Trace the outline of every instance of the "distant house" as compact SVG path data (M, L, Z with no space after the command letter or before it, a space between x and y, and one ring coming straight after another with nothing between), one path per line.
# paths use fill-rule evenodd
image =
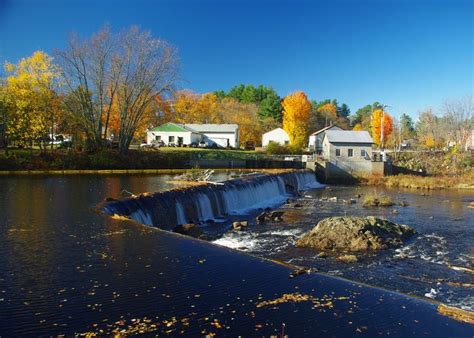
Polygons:
M326 130L322 145L322 155L325 161L338 169L351 174L352 175L361 175L368 174L373 172L372 163L372 146L374 143L372 138L367 131Z
M173 146L189 146L193 145L197 146L201 145L223 147L239 147L239 127L235 124L180 124L169 122L157 127L147 130L147 143L151 144L155 142L161 142L166 145Z
M286 131L281 128L277 128L275 129L270 131L263 134L262 137L262 147L266 148L270 142L274 142L279 144L282 145L286 145L290 143L290 140L288 135Z
M321 154L323 149L322 147L323 141L325 134L326 131L331 130L343 130L343 129L335 125L331 125L331 126L326 127L315 132L310 135L309 138L308 149L317 153L317 154Z

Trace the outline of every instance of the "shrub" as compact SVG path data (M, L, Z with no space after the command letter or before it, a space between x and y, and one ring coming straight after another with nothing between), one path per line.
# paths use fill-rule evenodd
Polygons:
M390 206L394 205L393 201L391 197L386 195L371 194L367 195L366 195L364 199L363 206Z

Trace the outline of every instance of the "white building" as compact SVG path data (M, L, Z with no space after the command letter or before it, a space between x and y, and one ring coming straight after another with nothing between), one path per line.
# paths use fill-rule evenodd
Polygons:
M166 145L187 146L204 144L207 146L228 147L239 148L239 127L235 124L178 124L170 122L151 129L147 131L147 143L150 144L154 142L162 142Z
M331 130L341 130L343 129L335 125L331 125L331 126L326 127L315 132L310 135L309 138L308 149L317 153L317 154L321 154L323 149L322 147L323 141L326 131Z
M270 131L263 134L262 137L262 147L264 147L268 146L269 142L273 142L277 143L281 145L286 145L290 143L290 140L288 135L286 131L281 128L277 128L275 129Z

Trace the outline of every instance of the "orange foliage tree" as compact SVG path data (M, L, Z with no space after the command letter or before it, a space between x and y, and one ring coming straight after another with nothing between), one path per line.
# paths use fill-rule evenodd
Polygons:
M246 103L240 102L232 98L223 98L219 103L217 108L221 115L222 123L234 123L239 125L239 138L242 145L249 141L259 144L261 142L262 128L261 124L258 123L258 108L256 104L252 103Z
M290 142L293 146L300 148L305 145L308 132L308 124L310 116L311 104L305 93L300 91L287 95L282 102L283 112L283 129L289 134Z
M213 93L208 93L201 95L186 90L176 93L173 108L174 122L181 123L220 123L221 119L217 111L218 101L217 96Z
M371 124L372 128L372 136L375 143L383 148L388 138L392 132L393 128L393 122L391 116L386 112L382 111L382 109L375 109L372 114L372 120ZM383 144L381 138L382 134L382 114L383 116Z
M146 134L146 130L150 127L158 124L159 115L158 117L160 100L159 96L156 96L154 101L144 110L143 114L138 122L136 129L134 133L134 138L140 139L144 139ZM107 135L104 135L105 138L117 141L121 126L121 121L120 114L117 102L117 99L114 99L111 106L110 113L107 120L105 114L103 117L103 125L107 127Z

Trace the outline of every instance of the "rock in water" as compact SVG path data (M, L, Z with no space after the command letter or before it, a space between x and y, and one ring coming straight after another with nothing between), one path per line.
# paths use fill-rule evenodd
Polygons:
M247 227L248 225L248 221L237 221L232 223L232 227L234 230L238 230L238 231L242 229L243 227Z
M394 223L384 219L370 216L368 217L333 217L327 218L321 221L310 231L302 236L296 243L296 247L307 247L322 251L359 252L374 251L402 245L403 241L415 234L414 230L408 226Z
M268 216L266 212L264 212L260 214L256 217L256 224L261 224L265 223L266 217Z
M337 259L343 262L348 263L354 263L358 261L357 257L354 255L343 255L338 257L337 258Z
M206 237L201 228L195 224L191 223L189 224L185 224L176 226L173 230L174 232L189 236L196 238L205 239L205 236Z

